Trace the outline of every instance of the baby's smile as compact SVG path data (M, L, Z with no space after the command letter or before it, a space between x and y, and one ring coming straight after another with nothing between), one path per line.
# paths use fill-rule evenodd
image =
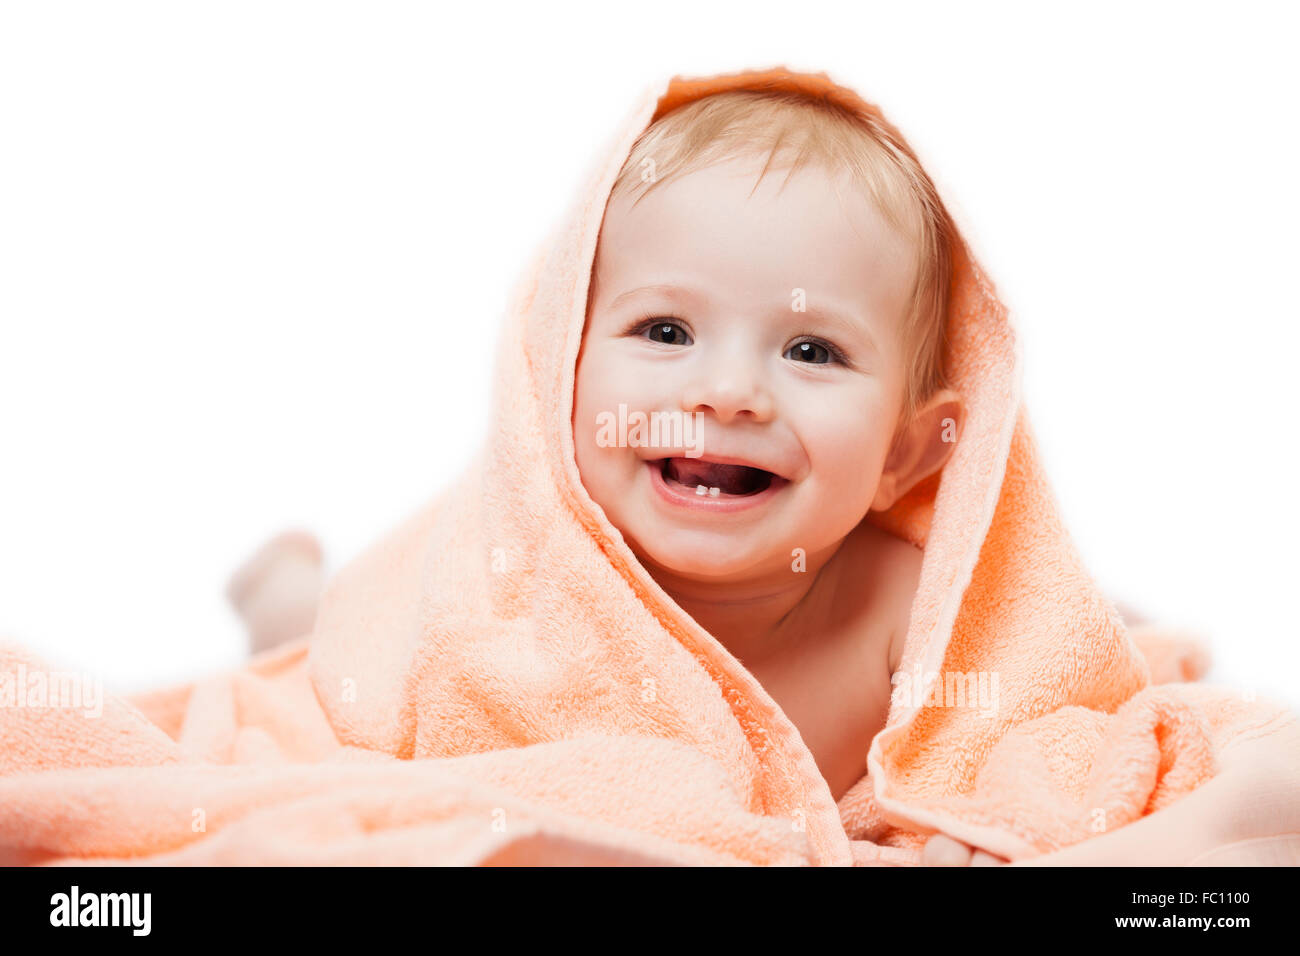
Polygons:
M669 457L647 461L653 487L670 506L699 509L706 513L726 514L755 507L768 502L789 483L788 479L756 465L705 458Z

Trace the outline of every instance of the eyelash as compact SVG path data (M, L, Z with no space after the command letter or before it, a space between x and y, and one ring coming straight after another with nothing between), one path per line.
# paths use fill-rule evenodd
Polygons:
M647 314L633 321L624 331L624 335L642 335L653 326L671 324L682 326L684 321L672 315L656 314ZM826 349L831 358L831 362L823 363L802 362L798 364L819 365L836 363L846 366L850 364L841 350L826 340L807 334L801 334L799 338L791 344L791 348L806 343L818 345Z

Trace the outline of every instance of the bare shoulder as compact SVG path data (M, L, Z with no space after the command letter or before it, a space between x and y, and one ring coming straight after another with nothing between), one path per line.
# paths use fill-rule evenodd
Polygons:
M883 620L891 630L888 655L890 673L896 671L900 663L910 620L911 608L918 588L924 552L909 542L871 525L868 539L874 555L872 562L875 575L882 585L878 594Z

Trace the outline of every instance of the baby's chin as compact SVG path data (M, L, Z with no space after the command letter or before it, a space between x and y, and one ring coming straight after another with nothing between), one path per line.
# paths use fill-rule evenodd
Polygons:
M639 538L625 533L624 537L636 557L649 570L666 572L678 578L722 584L750 580L756 577L790 570L790 549L767 542L764 546L739 549L735 537L719 533L692 531L668 534L658 533Z

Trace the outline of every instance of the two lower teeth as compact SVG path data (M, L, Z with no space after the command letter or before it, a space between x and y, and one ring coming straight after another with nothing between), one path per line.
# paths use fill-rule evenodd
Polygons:
M697 496L702 496L706 495L713 497L717 497L720 493L720 488L716 487L707 487L701 484L697 485L696 492Z

